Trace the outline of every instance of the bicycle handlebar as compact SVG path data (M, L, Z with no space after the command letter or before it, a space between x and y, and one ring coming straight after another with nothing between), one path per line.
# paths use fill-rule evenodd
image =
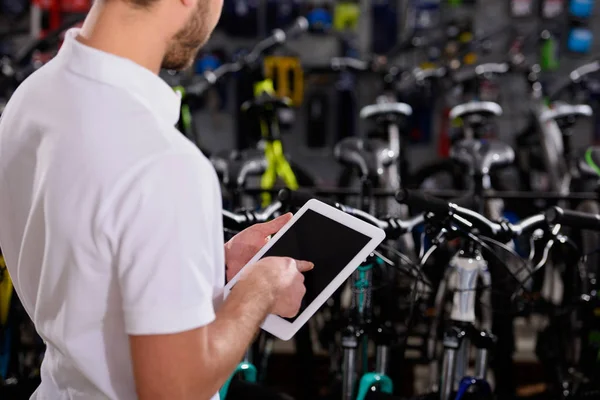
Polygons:
M259 211L247 210L237 213L232 212L225 210L222 211L223 223L224 228L237 231L240 231L253 225L259 223L263 223L268 221L274 217L278 212L282 210L283 206L281 202L275 202L264 209Z
M244 68L255 63L264 52L276 46L283 44L289 39L297 36L307 31L309 27L308 20L304 17L299 17L287 30L277 29L270 36L257 43L249 53L235 62L224 64L213 71L206 71L202 76L202 81L186 86L186 93L195 96L201 96L206 90L228 74L238 72Z
M331 59L330 65L333 71L339 71L347 69L358 72L363 72L371 70L371 62L358 59L350 57L335 57Z
M557 99L563 92L574 84L578 84L587 76L596 73L600 71L600 61L594 60L578 67L569 74L568 78L560 80L558 84L554 87L548 97L551 101Z
M490 220L477 212L450 202L416 191L403 189L397 193L396 198L398 202L423 211L430 212L437 216L457 216L456 220L464 220L478 230L485 236L502 241L508 241L532 230L548 225L548 220L545 215L541 214L530 217L516 224L512 224L505 222L498 223Z
M572 82L577 82L582 78L590 74L600 71L600 61L596 60L589 63L583 65L577 68L571 72L569 76Z
M386 238L391 240L413 231L416 227L424 222L424 215L421 214L406 220L391 217L389 218L380 219L364 211L335 202L319 199L307 193L296 191L292 191L288 189L282 189L278 195L278 200L285 205L295 208L299 208L312 199L316 199L337 209L364 221L381 229L386 233Z
M596 231L600 231L600 215L577 211L567 210L555 206L547 211L545 215L549 223L554 224L559 224L567 226Z

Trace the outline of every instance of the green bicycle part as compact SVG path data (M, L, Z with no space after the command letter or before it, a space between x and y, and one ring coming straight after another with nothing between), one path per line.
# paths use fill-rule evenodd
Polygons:
M252 383L256 383L257 379L257 370L255 366L247 362L240 362L234 371L219 391L219 395L222 400L226 398L228 391L230 385L232 380L237 374L241 374L244 381Z
M552 71L556 70L559 66L559 62L557 56L557 44L555 38L550 37L544 40L541 49L541 60L540 65L543 71Z
M585 154L585 159L587 164L600 176L600 168L594 161L592 157L593 150L594 149L591 148L587 149L587 150Z
M189 137L192 130L192 117L190 109L187 104L183 103L181 107L181 115L183 130L185 135ZM186 95L186 89L182 86L177 86L172 89L176 92L180 94L180 98L183 100Z
M5 326L7 322L13 290L12 282L5 263L4 259L2 255L0 255L0 327Z
M187 134L191 133L192 129L192 117L190 109L188 105L184 104L181 109L181 116L182 120L183 128L186 134Z
M375 373L367 373L362 376L359 384L359 388L356 400L365 400L367 395L372 388L378 388L379 391L383 393L390 394L393 392L393 383L391 379L387 375Z
M354 285L356 290L359 291L359 302L358 300L359 313L363 313L364 293L364 289L368 288L370 284L366 277L367 272L373 268L373 264L368 264L364 265L358 266L359 278Z

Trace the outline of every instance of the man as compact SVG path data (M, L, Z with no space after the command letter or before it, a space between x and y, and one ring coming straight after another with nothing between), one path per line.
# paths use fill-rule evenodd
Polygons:
M188 66L217 23L223 0L96 0L82 29L69 31L58 56L21 85L5 109L0 124L0 243L18 294L47 347L41 373L42 382L33 399L212 399L248 348L260 324L270 312L289 318L297 313L305 291L302 272L313 267L310 263L281 258L264 259L252 266L223 303L222 292L227 264L227 277L231 279L268 239L290 219L289 215L241 233L223 248L221 201L216 175L205 157L175 129L181 99L157 75L160 68L181 69Z

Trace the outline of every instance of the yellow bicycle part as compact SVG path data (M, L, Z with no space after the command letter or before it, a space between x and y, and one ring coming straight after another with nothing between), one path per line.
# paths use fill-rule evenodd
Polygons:
M270 95L275 95L276 93L273 81L270 79L265 79L265 80L258 82L254 85L254 93L255 97L259 97L262 93L266 93Z
M6 266L4 258L0 255L0 325L3 326L5 325L7 321L10 308L10 303L13 291L12 282Z
M261 178L261 189L270 190L274 188L278 177L282 179L287 188L296 191L299 187L296 177L289 163L285 157L283 149L283 145L280 139L271 137L269 129L269 122L261 118L260 123L261 134L265 144L264 152L267 163L267 167ZM254 85L254 94L257 97L264 93L275 95L275 91L272 79L266 79ZM272 197L270 193L261 193L261 203L264 208L271 203Z
M333 25L335 30L344 32L348 30L352 31L356 31L358 28L360 16L360 5L354 2L349 2L345 1L347 2L342 2L335 5L333 21Z
M267 162L267 167L261 179L261 189L268 190L272 189L275 185L278 177L282 179L287 188L293 190L297 190L299 187L296 177L289 163L285 157L283 150L283 146L281 140L274 140L276 141L267 142L265 146L265 155ZM272 202L272 197L270 193L266 192L261 194L262 206L266 207Z
M277 78L277 84L274 90L278 97L285 97L291 99L294 106L298 106L302 104L304 97L304 72L299 58L295 57L281 56L268 56L264 58L264 65L265 75L273 84L273 79Z

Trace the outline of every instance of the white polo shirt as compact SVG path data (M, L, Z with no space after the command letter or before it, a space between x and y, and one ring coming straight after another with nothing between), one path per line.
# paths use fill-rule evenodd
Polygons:
M195 146L174 128L179 116L180 99L168 85L150 71L128 60L90 48L75 40L78 30L70 30L58 56L25 81L10 100L0 120L0 244L17 292L47 347L42 369L42 383L33 398L53 400L72 399L135 399L136 395L127 335L163 334L183 332L212 322L225 280L221 200L216 174L208 161Z

